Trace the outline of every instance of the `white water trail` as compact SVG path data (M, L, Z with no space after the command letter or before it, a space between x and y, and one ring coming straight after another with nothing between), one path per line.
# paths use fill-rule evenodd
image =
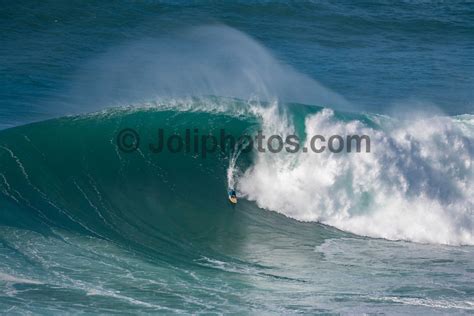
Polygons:
M228 188L230 189L234 189L235 187L235 176L238 171L236 167L236 163L239 155L239 152L235 153L233 153L231 157L229 162L229 166L227 169L227 176Z
M244 149L245 150L249 144L250 143L244 143L244 141L243 140L239 140L235 145L233 150L229 159L229 165L227 169L227 175L228 189L230 189L235 190L236 188L237 182L236 184L236 179L240 174L241 173L237 166L237 163L238 159Z

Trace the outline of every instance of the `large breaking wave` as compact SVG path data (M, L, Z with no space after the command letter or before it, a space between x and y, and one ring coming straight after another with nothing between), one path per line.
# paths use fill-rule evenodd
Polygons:
M157 236L168 238L187 227L185 235L199 231L200 224L223 216L220 210L226 207L226 190L228 182L235 183L241 197L257 204L260 208L281 213L297 220L321 222L352 233L374 237L456 245L473 243L473 175L472 168L474 119L469 115L454 117L434 117L403 121L385 116L341 113L325 108L295 104L263 104L232 99L208 98L153 104L49 121L3 131L0 135L0 187L3 200L13 208L22 210L15 213L2 213L1 223L24 226L30 224L38 230L40 222L47 227L70 227L107 238L124 238L145 247ZM146 145L135 153L126 154L119 151L115 143L116 132L125 127L137 128L143 135L153 135L158 127L176 132L195 127L210 133L223 128L235 136L261 129L268 134L328 135L364 134L371 136L371 153L286 153L215 154L203 159L198 155L162 153L157 155L147 151ZM193 222L196 215L202 218Z

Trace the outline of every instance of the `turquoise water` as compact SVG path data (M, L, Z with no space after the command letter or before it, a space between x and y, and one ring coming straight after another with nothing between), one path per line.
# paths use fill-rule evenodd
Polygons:
M0 12L2 34L0 104L0 311L7 313L73 314L77 313L330 314L470 314L474 312L473 157L474 153L473 84L474 63L473 26L474 6L469 2L387 2L358 4L321 2L186 3L162 2L73 3L47 2L34 5L22 1L5 5ZM362 134L371 136L371 153L338 154L241 152L242 147L220 149L204 157L193 152L155 154L147 148L159 128L178 134L197 127L201 134L216 134L223 128L236 137L262 130L268 135L298 134L307 145L309 135ZM123 153L117 146L117 134L126 127L136 130L142 138L137 152ZM234 207L227 202L227 187L235 186L240 202Z

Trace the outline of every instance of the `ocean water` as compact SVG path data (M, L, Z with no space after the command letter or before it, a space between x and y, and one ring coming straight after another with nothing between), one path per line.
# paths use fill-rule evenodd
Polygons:
M218 2L128 1L113 2L45 1L40 3L17 1L3 4L0 13L0 237L0 309L1 313L76 314L80 313L185 314L474 314L474 34L474 3L469 1L389 1L372 2L288 1ZM146 145L153 141L158 128L183 135L186 129L198 129L202 135L218 133L222 129L236 137L261 130L267 135L298 135L307 146L311 135L369 135L371 142L371 153L269 153L247 152L243 144L209 153L153 153ZM142 137L138 150L126 154L117 146L117 136L124 128L132 128ZM228 204L227 187L235 187L240 200L236 206Z

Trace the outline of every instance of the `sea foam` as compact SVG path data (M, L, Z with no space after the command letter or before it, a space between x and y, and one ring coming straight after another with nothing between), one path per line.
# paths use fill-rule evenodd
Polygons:
M237 182L241 193L262 207L301 221L318 221L355 234L386 239L455 245L474 244L473 227L473 199L474 195L472 157L474 152L472 134L472 118L435 117L405 121L379 116L369 118L379 123L378 127L370 127L358 120L346 121L339 120L332 109L325 109L316 114L309 115L304 122L306 135L368 135L371 139L371 152L333 154L328 151L318 154L312 152L291 154L258 153L255 158L255 164L244 173ZM285 118L270 107L262 117L264 130L268 133L292 134L294 130ZM309 136L304 145L309 148Z

